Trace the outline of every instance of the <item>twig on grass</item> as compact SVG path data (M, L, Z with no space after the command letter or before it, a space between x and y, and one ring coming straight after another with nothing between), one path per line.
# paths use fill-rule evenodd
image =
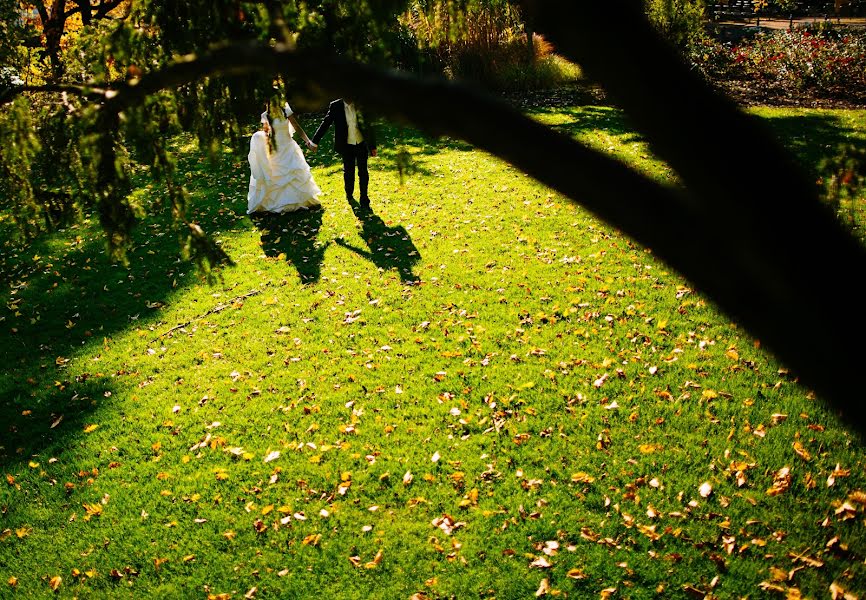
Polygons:
M190 320L173 327L161 334L151 340L151 342L155 341L168 335L177 330L185 328L194 322L202 319L208 316L222 311L238 302L261 293L262 289L257 289L233 298L227 302L221 303L204 313Z

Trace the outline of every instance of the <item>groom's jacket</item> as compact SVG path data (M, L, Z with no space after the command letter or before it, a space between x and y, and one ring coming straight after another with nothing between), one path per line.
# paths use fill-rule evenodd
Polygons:
M313 143L318 144L333 122L335 130L334 150L342 155L347 150L348 128L345 113L345 105L341 98L330 103L326 116L312 138ZM375 129L366 122L362 113L359 109L357 113L358 127L365 142L370 150L376 149Z

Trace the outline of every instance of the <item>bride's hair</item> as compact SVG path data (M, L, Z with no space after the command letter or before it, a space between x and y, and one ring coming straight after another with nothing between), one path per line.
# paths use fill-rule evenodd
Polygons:
M274 97L265 104L265 113L269 128L268 141L268 147L270 152L277 152L277 147L276 136L274 132L273 123L272 111L280 110L279 105Z

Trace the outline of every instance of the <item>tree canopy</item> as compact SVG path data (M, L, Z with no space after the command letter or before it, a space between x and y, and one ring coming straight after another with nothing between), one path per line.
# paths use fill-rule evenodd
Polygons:
M166 184L165 209L173 214L183 249L206 269L229 259L194 220L165 140L178 130L194 131L205 150L225 139L238 139L264 100L277 93L302 107L320 107L327 97L351 93L358 101L389 119L411 123L428 133L458 137L503 158L631 235L697 284L725 310L762 341L862 431L864 423L854 376L864 354L858 340L866 331L858 280L866 265L866 252L819 202L817 189L757 121L712 91L683 64L673 49L653 31L641 3L576 3L570 0L506 2L502 0L376 0L295 2L219 0L178 3L132 0L110 19L109 2L92 3L78 13L92 18L60 47L55 61L47 33L39 49L28 45L33 30L22 16L34 4L2 0L1 101L0 200L15 215L21 234L27 237L85 211L97 209L113 255L122 258L134 224L147 216L127 193L131 162L145 165ZM459 82L413 75L411 57L417 46L400 17L412 11L466 26L471 10L514 4L521 17L601 85L681 178L682 186L670 187L654 182L622 163L534 121L495 96ZM760 165L761 177L747 184L729 176L724 167L734 156L739 164ZM63 15L82 4L66 1Z

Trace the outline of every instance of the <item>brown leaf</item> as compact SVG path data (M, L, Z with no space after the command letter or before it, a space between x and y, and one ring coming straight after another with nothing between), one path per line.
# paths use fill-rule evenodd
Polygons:
M759 588L765 591L767 591L785 594L787 592L787 588L778 584L778 583L767 581L763 581L758 584Z
M790 474L790 468L786 466L782 468L775 474L773 484L765 493L769 496L773 496L778 495L786 491L790 487L792 478Z
M834 581L830 586L829 590L830 590L832 600L858 600L858 596L853 593L847 591Z

